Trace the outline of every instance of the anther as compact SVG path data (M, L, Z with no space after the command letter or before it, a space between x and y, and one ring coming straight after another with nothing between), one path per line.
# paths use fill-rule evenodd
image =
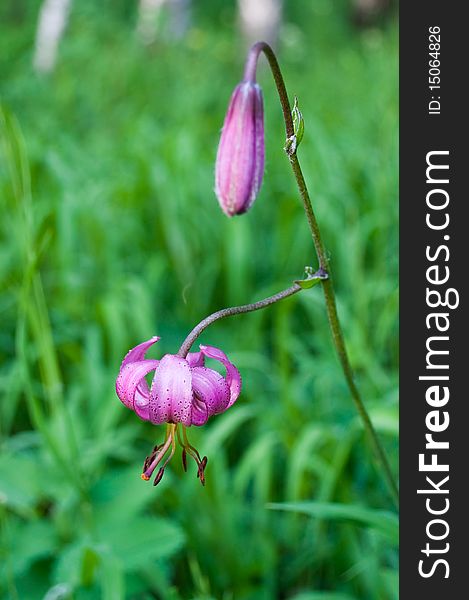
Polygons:
M199 467L198 473L197 476L199 478L202 485L205 486L205 478L204 471Z
M197 476L200 480L203 486L204 484L205 486L205 478L204 471L208 460L206 456L204 456L200 463L198 465L198 471Z
M161 467L158 472L154 480L153 485L156 486L161 480L164 474L164 469L165 468Z

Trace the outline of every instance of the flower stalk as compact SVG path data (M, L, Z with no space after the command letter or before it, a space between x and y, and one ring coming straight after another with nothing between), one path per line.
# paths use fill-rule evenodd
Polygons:
M263 300L241 306L222 309L210 315L204 319L197 325L193 329L186 338L178 351L178 355L185 359L191 347L196 340L206 328L216 321L227 317L258 310L266 307L295 294L305 288L301 284L295 282L292 286L282 291Z
M396 505L399 503L399 492L386 455L354 380L353 372L348 355L340 321L338 315L334 289L330 273L329 262L324 247L319 226L313 209L311 200L297 155L298 147L289 99L279 64L271 47L266 42L258 42L251 49L248 64L252 56L258 57L262 51L266 57L275 82L284 118L286 134L286 141L285 150L290 162L305 212L319 264L319 269L329 276L322 278L322 285L325 301L327 314L333 341L341 366L347 384L358 413L369 437L378 460L382 468L382 472Z

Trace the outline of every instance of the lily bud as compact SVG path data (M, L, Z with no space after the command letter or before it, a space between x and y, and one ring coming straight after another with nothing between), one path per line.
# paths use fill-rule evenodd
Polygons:
M232 95L224 123L217 154L215 180L215 191L222 210L229 216L241 214L247 211L254 201L260 188L264 170L264 127L262 91L255 79L255 74L258 52L248 58L244 81L237 85Z

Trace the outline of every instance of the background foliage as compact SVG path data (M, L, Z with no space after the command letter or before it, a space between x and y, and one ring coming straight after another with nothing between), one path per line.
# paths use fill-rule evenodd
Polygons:
M1 286L0 377L1 404L0 509L1 524L0 587L5 599L222 599L369 600L397 598L397 520L352 405L332 347L320 289L316 288L261 312L218 323L204 333L203 342L222 347L243 373L244 389L236 406L191 436L197 446L209 459L206 489L200 487L192 467L186 476L175 459L157 489L139 479L142 460L164 431L140 421L115 398L114 381L121 360L129 348L157 333L162 337L156 352L175 352L192 325L217 308L260 299L289 285L314 258L312 244L283 148L283 125L275 91L266 67L259 72L266 103L267 164L263 188L249 216L228 220L219 210L212 188L216 146L229 95L240 76L245 52L236 23L233 3L195 2L192 24L184 40L160 39L148 48L139 43L134 32L136 3L79 1L73 8L55 72L46 78L34 74L30 64L39 2L3 2L0 11L0 65L2 93L0 181L2 245L0 255ZM307 130L299 153L331 258L341 315L356 376L374 421L397 470L397 36L395 23L360 31L350 21L348 4L304 0L286 5L278 54L291 95L298 94Z

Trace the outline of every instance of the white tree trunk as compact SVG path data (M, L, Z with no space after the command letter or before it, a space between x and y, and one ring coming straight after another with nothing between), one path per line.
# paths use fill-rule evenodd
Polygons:
M170 31L173 37L177 39L182 39L186 34L190 24L190 12L191 4L190 0L169 0L171 12Z
M257 41L265 41L276 47L282 15L282 0L238 0L239 14L241 29L248 44L251 44Z
M159 32L166 24L166 31L162 32L163 36L178 39L182 38L185 34L189 26L190 20L190 0L140 0L139 5L137 29L137 33L139 37L144 44L150 44L156 41Z
M141 41L145 44L152 44L156 39L157 35L158 17L165 0L140 0L139 5L138 14L137 33Z
M392 4L392 0L352 0L353 14L356 24L363 26L373 25L377 20L388 12Z
M58 47L62 36L67 24L71 4L71 0L44 0L40 12L36 35L35 48L33 63L34 68L39 72L45 73L53 71L56 62Z

